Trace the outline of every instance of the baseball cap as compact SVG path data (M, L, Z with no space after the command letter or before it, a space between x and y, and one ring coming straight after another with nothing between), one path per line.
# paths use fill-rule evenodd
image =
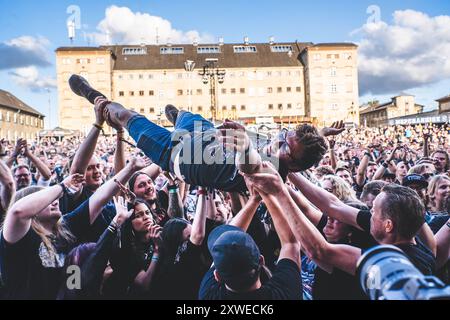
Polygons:
M428 187L428 183L427 181L422 175L418 174L409 174L411 175L407 175L403 180L402 184L407 187L413 184L415 184L419 185L424 188L426 188Z
M231 225L223 225L214 229L210 234L208 238L208 248L213 259L216 270L224 281L230 280L245 279L249 277L249 273L254 270L259 270L260 266L260 252L258 247L251 236L239 228Z

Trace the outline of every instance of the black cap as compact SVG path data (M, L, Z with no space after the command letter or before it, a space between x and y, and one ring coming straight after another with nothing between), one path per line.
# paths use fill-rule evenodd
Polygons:
M419 185L424 188L426 188L428 187L428 183L426 179L421 175L417 174L409 174L411 175L407 175L403 180L402 184L407 187L413 184Z

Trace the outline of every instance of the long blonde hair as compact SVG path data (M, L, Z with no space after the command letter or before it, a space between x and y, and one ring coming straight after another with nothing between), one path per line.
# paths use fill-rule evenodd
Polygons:
M48 251L56 255L56 250L50 238L47 234L47 230L46 230L35 216L32 218L31 225L32 228L41 239L45 246L47 247ZM64 226L60 218L53 228L52 233L56 238L61 240L69 244L76 242L76 237ZM31 186L17 192L15 198L14 203L32 194L40 191L46 189L43 187Z
M440 208L438 203L436 203L435 194L442 181L446 180L446 181L450 182L450 178L448 176L444 175L437 175L433 177L429 183L427 191L428 201L428 205L430 209L436 209L434 210L439 211L444 208ZM445 203L442 205L445 206Z
M323 177L321 181L330 181L330 182L332 186L332 193L340 200L345 202L348 201L355 201L359 202L353 189L351 189L351 188L346 181L339 177L334 175L327 175Z

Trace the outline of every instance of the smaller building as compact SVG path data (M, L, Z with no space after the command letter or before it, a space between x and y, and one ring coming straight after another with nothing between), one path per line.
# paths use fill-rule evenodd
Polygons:
M439 113L449 112L450 110L450 95L448 95L446 96L436 100L438 102L439 106Z
M44 120L45 116L22 101L10 93L0 89L0 138L5 138L11 141L15 141L20 138L31 139L37 138L38 132L44 128Z
M378 103L364 105L360 107L360 124L367 127L377 127L389 125L389 120L391 119L408 116L420 113L422 113L424 106L415 103L415 96L403 93L392 98L390 102L380 104Z

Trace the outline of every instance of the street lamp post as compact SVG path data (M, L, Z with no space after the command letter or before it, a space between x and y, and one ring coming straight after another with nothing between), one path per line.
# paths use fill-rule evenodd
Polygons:
M210 108L211 112L211 120L214 124L217 118L217 107L218 103L217 84L223 84L225 79L226 71L218 68L218 59L205 59L205 64L202 71L199 72L199 74L202 78L202 80L205 85L209 83L210 86L211 104Z
M51 130L51 100L50 89L48 88L46 88L46 90L48 94L48 99L49 115L49 130Z
M187 60L184 66L186 71L188 75L188 94L189 98L188 105L188 111L191 112L192 112L192 89L191 87L192 73L194 70L195 66L195 62L191 60Z

